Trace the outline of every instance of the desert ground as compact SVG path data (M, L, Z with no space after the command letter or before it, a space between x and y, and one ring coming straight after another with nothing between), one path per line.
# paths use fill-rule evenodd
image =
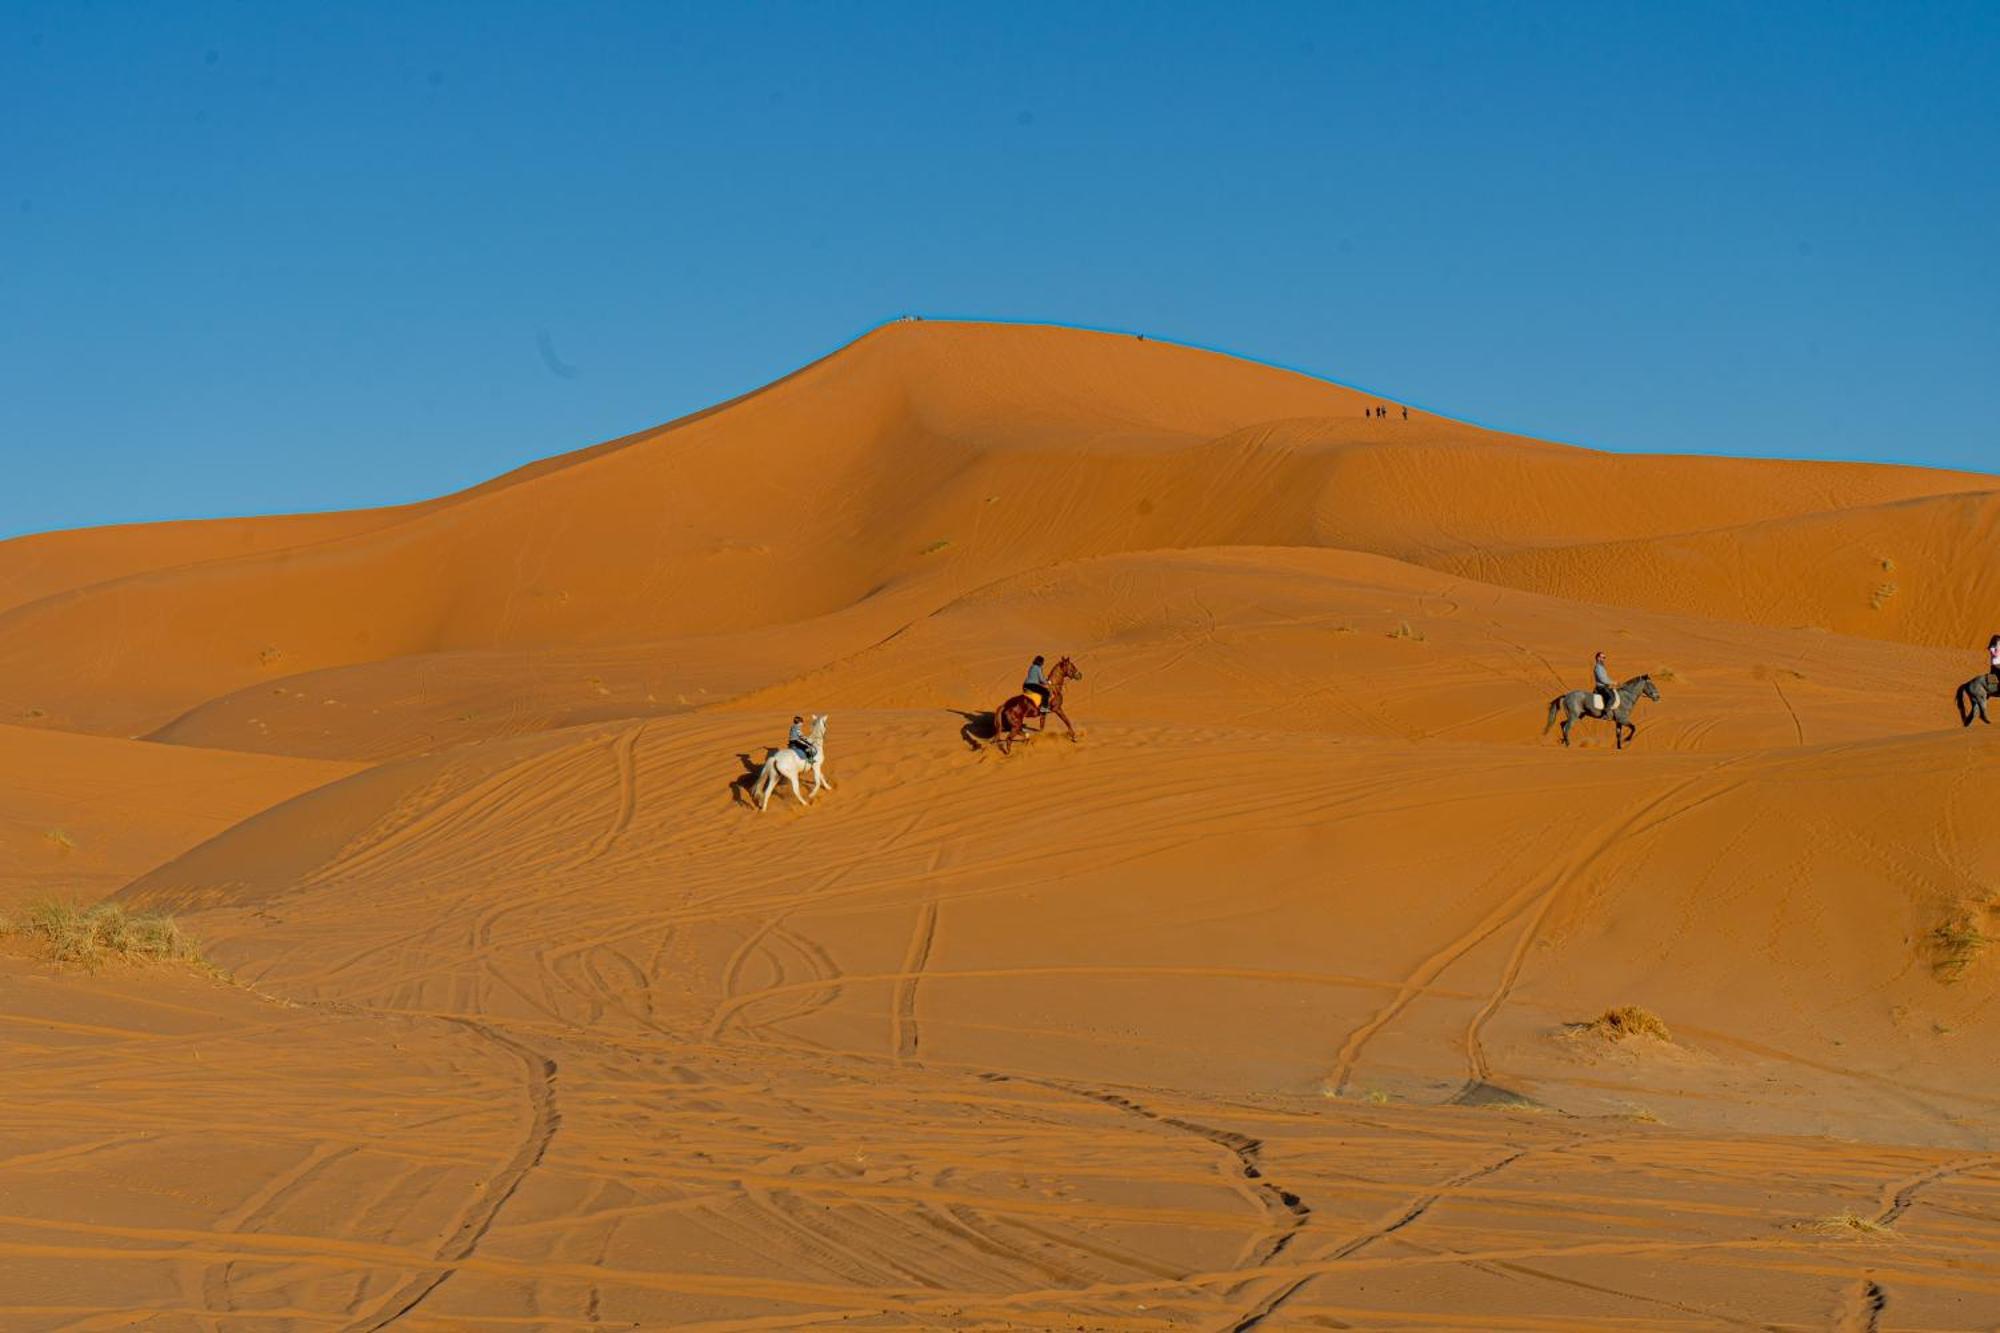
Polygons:
M1952 697L2000 626L2000 477L1885 466L1595 452L1501 434L1297 374L1151 339L1041 327L900 320L746 397L429 502L364 512L85 529L0 543L0 1042L0 1328L19 1329L1791 1329L2000 1329L2000 876L2000 729L1960 725ZM43 899L172 913L202 961L60 962L22 922ZM1551 697L1587 683L1592 652L1657 685L1623 751L1602 720L1545 732ZM1002 755L982 727L1037 653L1076 661L1061 723ZM824 791L757 810L747 782L797 712L828 716Z

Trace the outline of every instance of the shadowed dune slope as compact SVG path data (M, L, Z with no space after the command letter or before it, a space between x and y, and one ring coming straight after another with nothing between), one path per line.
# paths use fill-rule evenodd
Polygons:
M89 903L198 843L281 801L354 772L352 764L222 752L0 726L0 768L8 775L0 790L0 912L43 895Z

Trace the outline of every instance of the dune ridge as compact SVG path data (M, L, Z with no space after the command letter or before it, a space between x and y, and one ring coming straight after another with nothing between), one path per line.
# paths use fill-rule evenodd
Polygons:
M0 757L24 775L0 801L0 894L71 890L177 914L230 985L162 968L65 973L0 940L13 1099L0 1120L0 1321L10 1326L662 1327L1249 1328L1981 1327L2000 1319L1999 826L1988 816L2000 747L1949 702L2000 621L2000 583L1983 562L2000 478L1887 466L1607 454L1494 433L1296 374L1149 339L1036 326L901 321L732 402L413 506L340 514L103 529L0 542ZM982 726L1035 652L1073 655L1072 719L1002 757ZM1618 675L1656 683L1624 752L1591 720L1562 748L1545 722L1601 647ZM827 792L757 812L745 784L795 712L828 713ZM1636 1004L1664 1023L1636 1036L1592 1020Z

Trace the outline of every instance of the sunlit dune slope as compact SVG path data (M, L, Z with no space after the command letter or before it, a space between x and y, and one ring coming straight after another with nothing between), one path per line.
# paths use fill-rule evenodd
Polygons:
M2000 753L1957 734L1714 757L1651 750L1618 757L1433 741L1423 745L1222 728L1099 723L1081 747L1045 739L1012 759L959 746L948 712L837 712L828 744L838 784L815 811L748 812L726 796L754 719L730 713L575 729L382 766L269 811L139 880L125 897L198 914L219 958L262 986L300 997L548 1024L893 1055L917 1023L926 1064L1194 1089L1372 1090L1432 1102L1485 1082L1582 1112L1645 1093L1675 1123L1907 1135L1906 1141L1966 1143L2000 1096L1957 1071L1999 1053L1987 1014L2000 977L1983 964L1945 986L1935 931L1963 913L1996 914L2000 837L1980 814ZM1685 1034L1668 1064L1600 1068L1562 1027L1631 1001L1652 1006ZM926 936L919 970L911 967L913 929Z
M1041 327L895 323L765 390L689 419L518 472L458 496L382 516L255 521L254 540L282 547L223 556L204 529L168 538L140 529L74 537L76 568L60 572L39 547L0 546L0 571L16 568L17 593L68 588L0 616L0 710L50 725L130 735L154 732L217 697L302 674L422 654L449 677L452 654L564 648L584 652L688 636L728 636L877 605L861 618L909 623L971 589L1053 562L1127 551L1239 544L1341 546L1461 569L1474 553L1659 538L1983 488L1991 479L1889 467L1609 456L1501 436L1421 413L1369 416L1374 399L1321 381L1166 343ZM1497 555L1482 576L1566 593L1572 578L1616 602L1661 606L1660 577L1596 588L1597 570ZM1967 607L1914 600L1895 616L1842 625L1880 637L1947 644L1975 632ZM1743 601L1727 570L1707 569L1677 584L1673 609L1733 616ZM1975 549L1954 541L1950 523L1981 521L1970 508L1926 538L1940 552ZM1766 577L1810 581L1817 571L1794 554ZM203 557L191 563L165 552L199 537Z
M62 534L0 546L0 900L59 886L173 912L235 986L145 965L64 973L13 936L0 949L10 1079L0 1157L0 1325L792 1328L1970 1328L2000 1313L2000 820L2000 730L1960 726L1949 696L2000 619L1989 545L1996 479L1890 467L1607 455L1490 433L1293 374L1153 341L1044 328L905 322L711 411L394 511ZM1594 718L1558 746L1549 701L1587 679L1592 650L1655 686L1623 751ZM1035 653L1075 658L1069 715L1003 755L986 726ZM827 713L826 788L757 808L748 783L795 712Z
M1625 540L1578 546L1473 552L1440 563L1475 578L1598 603L1667 610L1766 625L1801 626L1872 638L1956 646L1962 661L1978 661L1964 652L1984 642L1981 632L2000 607L2000 568L1991 556L1992 535L2000 531L2000 491L1988 490L1848 508L1649 540Z

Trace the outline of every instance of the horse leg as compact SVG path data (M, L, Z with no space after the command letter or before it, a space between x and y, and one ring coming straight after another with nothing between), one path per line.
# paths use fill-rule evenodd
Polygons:
M799 785L797 770L792 770L785 775L790 785L796 800L803 806L809 805L809 801L802 792Z
M759 773L755 786L760 813L767 807L769 796L775 784L775 773L772 765L768 760Z
M1074 743L1077 739L1075 729L1066 715L1060 708L1055 708L1053 713L1063 722L1069 737Z
M1575 717L1566 711L1561 723L1560 731L1561 737L1561 744L1565 747L1570 746L1570 733Z

